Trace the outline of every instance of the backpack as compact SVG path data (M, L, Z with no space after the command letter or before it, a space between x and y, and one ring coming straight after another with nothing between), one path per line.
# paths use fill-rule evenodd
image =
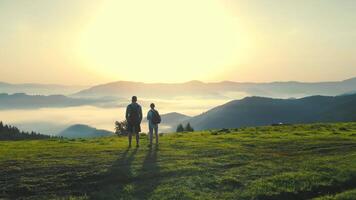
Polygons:
M161 123L161 117L158 112L159 111L153 110L152 113L153 111L152 122L153 124L157 124Z
M129 107L130 105L129 116L129 123L134 124L138 124L139 122L139 112L138 110L139 106L137 105L130 104Z

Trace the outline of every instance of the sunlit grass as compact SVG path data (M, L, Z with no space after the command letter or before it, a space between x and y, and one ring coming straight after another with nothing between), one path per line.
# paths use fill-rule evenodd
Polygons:
M161 137L160 146L149 149L147 145L147 138L143 135L141 148L128 149L126 137L111 137L92 139L0 142L0 198L31 198L114 199L306 199L310 198L329 199L353 199L356 187L356 123L339 123L337 124L318 124L232 129L173 134Z

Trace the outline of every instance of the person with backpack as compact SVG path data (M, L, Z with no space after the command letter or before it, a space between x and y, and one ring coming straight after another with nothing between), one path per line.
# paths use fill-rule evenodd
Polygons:
M156 145L158 145L158 138L159 140L158 133L158 124L161 123L161 116L160 116L158 111L155 108L155 104L153 103L151 103L150 108L151 108L148 113L147 116L148 123L149 127L149 135L150 143L149 145L151 148L152 144L153 136L153 132L154 130L156 141Z
M134 96L132 98L132 103L127 106L126 113L126 118L128 125L127 130L128 128L128 133L129 147L131 147L132 135L136 135L136 147L139 147L139 134L141 131L141 126L140 126L142 119L142 110L141 106L137 103L137 98L138 97Z

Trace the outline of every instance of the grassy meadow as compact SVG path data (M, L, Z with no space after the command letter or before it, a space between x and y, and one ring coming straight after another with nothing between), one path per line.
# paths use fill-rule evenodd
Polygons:
M0 141L0 199L168 199L266 199L270 200L275 199L356 199L356 123L338 123L334 124L319 124L276 126L213 130L189 133L178 133L162 136L158 147L147 148L147 136L141 136L141 147L127 149L127 137L110 137L91 139L57 139L22 141Z

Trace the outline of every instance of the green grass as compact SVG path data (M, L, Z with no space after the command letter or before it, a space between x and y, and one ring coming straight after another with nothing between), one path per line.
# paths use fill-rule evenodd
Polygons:
M127 139L123 137L111 137L96 139L21 141L0 141L0 199L130 199L279 199L356 199L356 123L339 123L337 124L318 124L249 128L197 132L166 135L160 138L160 147L149 149L147 145L147 138L143 136L141 148L127 148Z

